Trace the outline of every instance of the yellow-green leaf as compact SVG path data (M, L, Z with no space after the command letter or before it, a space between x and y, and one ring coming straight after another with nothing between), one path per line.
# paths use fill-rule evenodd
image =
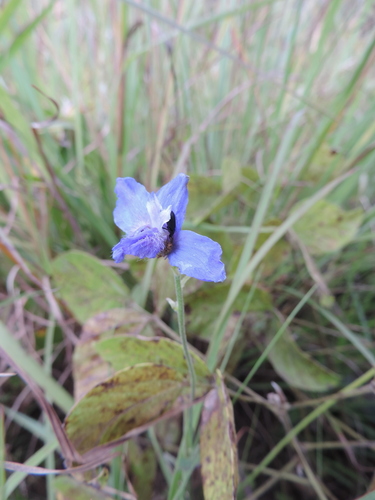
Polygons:
M102 264L100 260L93 256L85 252L79 251L71 251L58 256L52 263L52 273L55 286L58 288L58 293L65 303L73 315L80 323L84 323L88 319L98 313L117 307L123 307L129 295L127 288L121 279L114 270Z
M297 387L304 390L315 391L326 391L337 386L340 380L339 376L316 361L300 349L290 335L285 333L278 341L276 346L270 351L269 358L276 372L293 387Z
M166 338L160 337L146 338L122 335L107 339L97 342L95 348L102 358L111 364L116 371L120 370L126 367L142 363L148 363L150 362L166 366L174 369L185 376L188 376L188 369L181 344ZM206 378L208 382L212 375L202 359L198 357L195 353L191 352L191 356L193 360L195 371L198 378Z
M320 255L338 250L349 243L353 240L361 224L363 217L363 213L361 209L355 209L346 211L337 205L325 200L319 200L294 226L294 230L298 236L312 254L316 255Z
M311 163L306 171L301 175L301 179L304 180L314 182L320 182L324 180L327 182L333 178L341 174L345 168L345 162L343 156L335 150L327 143L323 142L319 149L317 150Z

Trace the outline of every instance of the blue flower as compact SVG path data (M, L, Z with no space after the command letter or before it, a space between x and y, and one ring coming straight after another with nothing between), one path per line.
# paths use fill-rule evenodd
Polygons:
M188 175L180 174L156 192L148 193L146 188L134 179L129 177L117 179L115 191L118 198L114 212L114 222L126 234L113 249L113 259L118 263L122 261L126 255L132 255L141 258L167 257L171 265L177 267L182 274L205 281L219 282L226 279L224 264L220 260L222 252L220 245L209 238L187 230L181 230L185 215L188 199L188 193L187 186L189 179Z

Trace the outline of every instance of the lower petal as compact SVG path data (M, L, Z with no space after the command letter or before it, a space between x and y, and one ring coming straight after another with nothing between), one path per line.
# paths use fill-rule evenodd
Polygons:
M122 238L120 242L112 249L112 256L116 263L120 262L124 259L125 255L132 255L141 258L155 258L164 249L165 243L165 235L152 228L146 228L138 231L136 235Z
M168 257L170 264L177 267L181 273L191 277L205 281L221 282L225 280L226 276L224 264L220 260L222 254L222 250L220 245L209 238L191 231L183 230L178 233L174 238L174 246L172 251Z
M126 253L123 247L123 238L122 240L112 248L112 256L113 260L117 263L121 263L124 260Z

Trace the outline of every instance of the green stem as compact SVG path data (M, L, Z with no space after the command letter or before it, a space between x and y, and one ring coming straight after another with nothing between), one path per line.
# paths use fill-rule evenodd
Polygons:
M169 487L172 481L173 475L169 466L164 458L163 452L157 439L155 432L154 427L151 427L148 431L148 436L151 442L161 470Z
M195 396L196 376L192 359L188 346L185 325L185 320L184 305L182 289L181 282L181 275L174 272L174 277L176 294L177 302L177 309L178 321L179 333L181 338L184 354L187 364L190 378L191 392L191 398L193 403Z
M175 500L181 498L181 491L185 489L191 474L193 470L186 470L186 462L190 461L194 451L193 447L194 423L193 407L189 407L184 411L183 428L183 432L179 450L176 461L173 476L169 487L168 500ZM177 310L179 332L181 339L185 360L186 358L190 381L192 404L195 398L196 376L192 359L188 346L185 325L184 303L182 290L181 275L176 271L174 271L174 277L177 303L176 312Z

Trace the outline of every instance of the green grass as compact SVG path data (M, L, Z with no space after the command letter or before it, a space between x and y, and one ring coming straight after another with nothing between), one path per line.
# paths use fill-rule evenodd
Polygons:
M121 236L112 220L115 178L131 175L153 191L182 171L190 175L190 202L185 226L220 242L228 276L220 304L215 303L215 287L190 280L185 286L185 302L199 304L186 310L188 341L204 354L210 371L221 365L227 370L227 385L233 398L239 453L239 499L358 498L370 489L374 464L374 407L370 386L374 365L374 327L373 306L375 299L374 209L375 107L374 102L375 15L372 1L257 0L242 2L178 2L156 1L26 2L7 0L0 3L0 227L0 371L12 370L25 377L26 385L18 377L0 378L4 419L6 460L60 469L63 465L46 415L27 386L36 383L62 420L73 403L74 364L73 353L82 330L70 305L62 301L53 274L53 259L69 250L83 250L110 264L111 249ZM143 490L139 498L202 498L197 442L187 454L180 445L180 420L174 418L119 448L120 458L113 458L105 495L131 491L120 459L129 454L130 481ZM146 311L151 321L142 334L173 334L178 324L165 299L175 294L162 262L145 263L129 258L127 269L113 268L129 289L129 310ZM9 499L55 498L55 482L21 472L8 473L5 484L0 470L0 487ZM313 207L320 199L340 207L340 216L315 218ZM340 385L328 388L325 369L340 375ZM284 351L287 340L298 346L294 360ZM312 355L301 374L294 373L305 353ZM318 378L326 391L309 391ZM201 413L195 408L194 419L197 424ZM84 478L93 481L96 471Z

